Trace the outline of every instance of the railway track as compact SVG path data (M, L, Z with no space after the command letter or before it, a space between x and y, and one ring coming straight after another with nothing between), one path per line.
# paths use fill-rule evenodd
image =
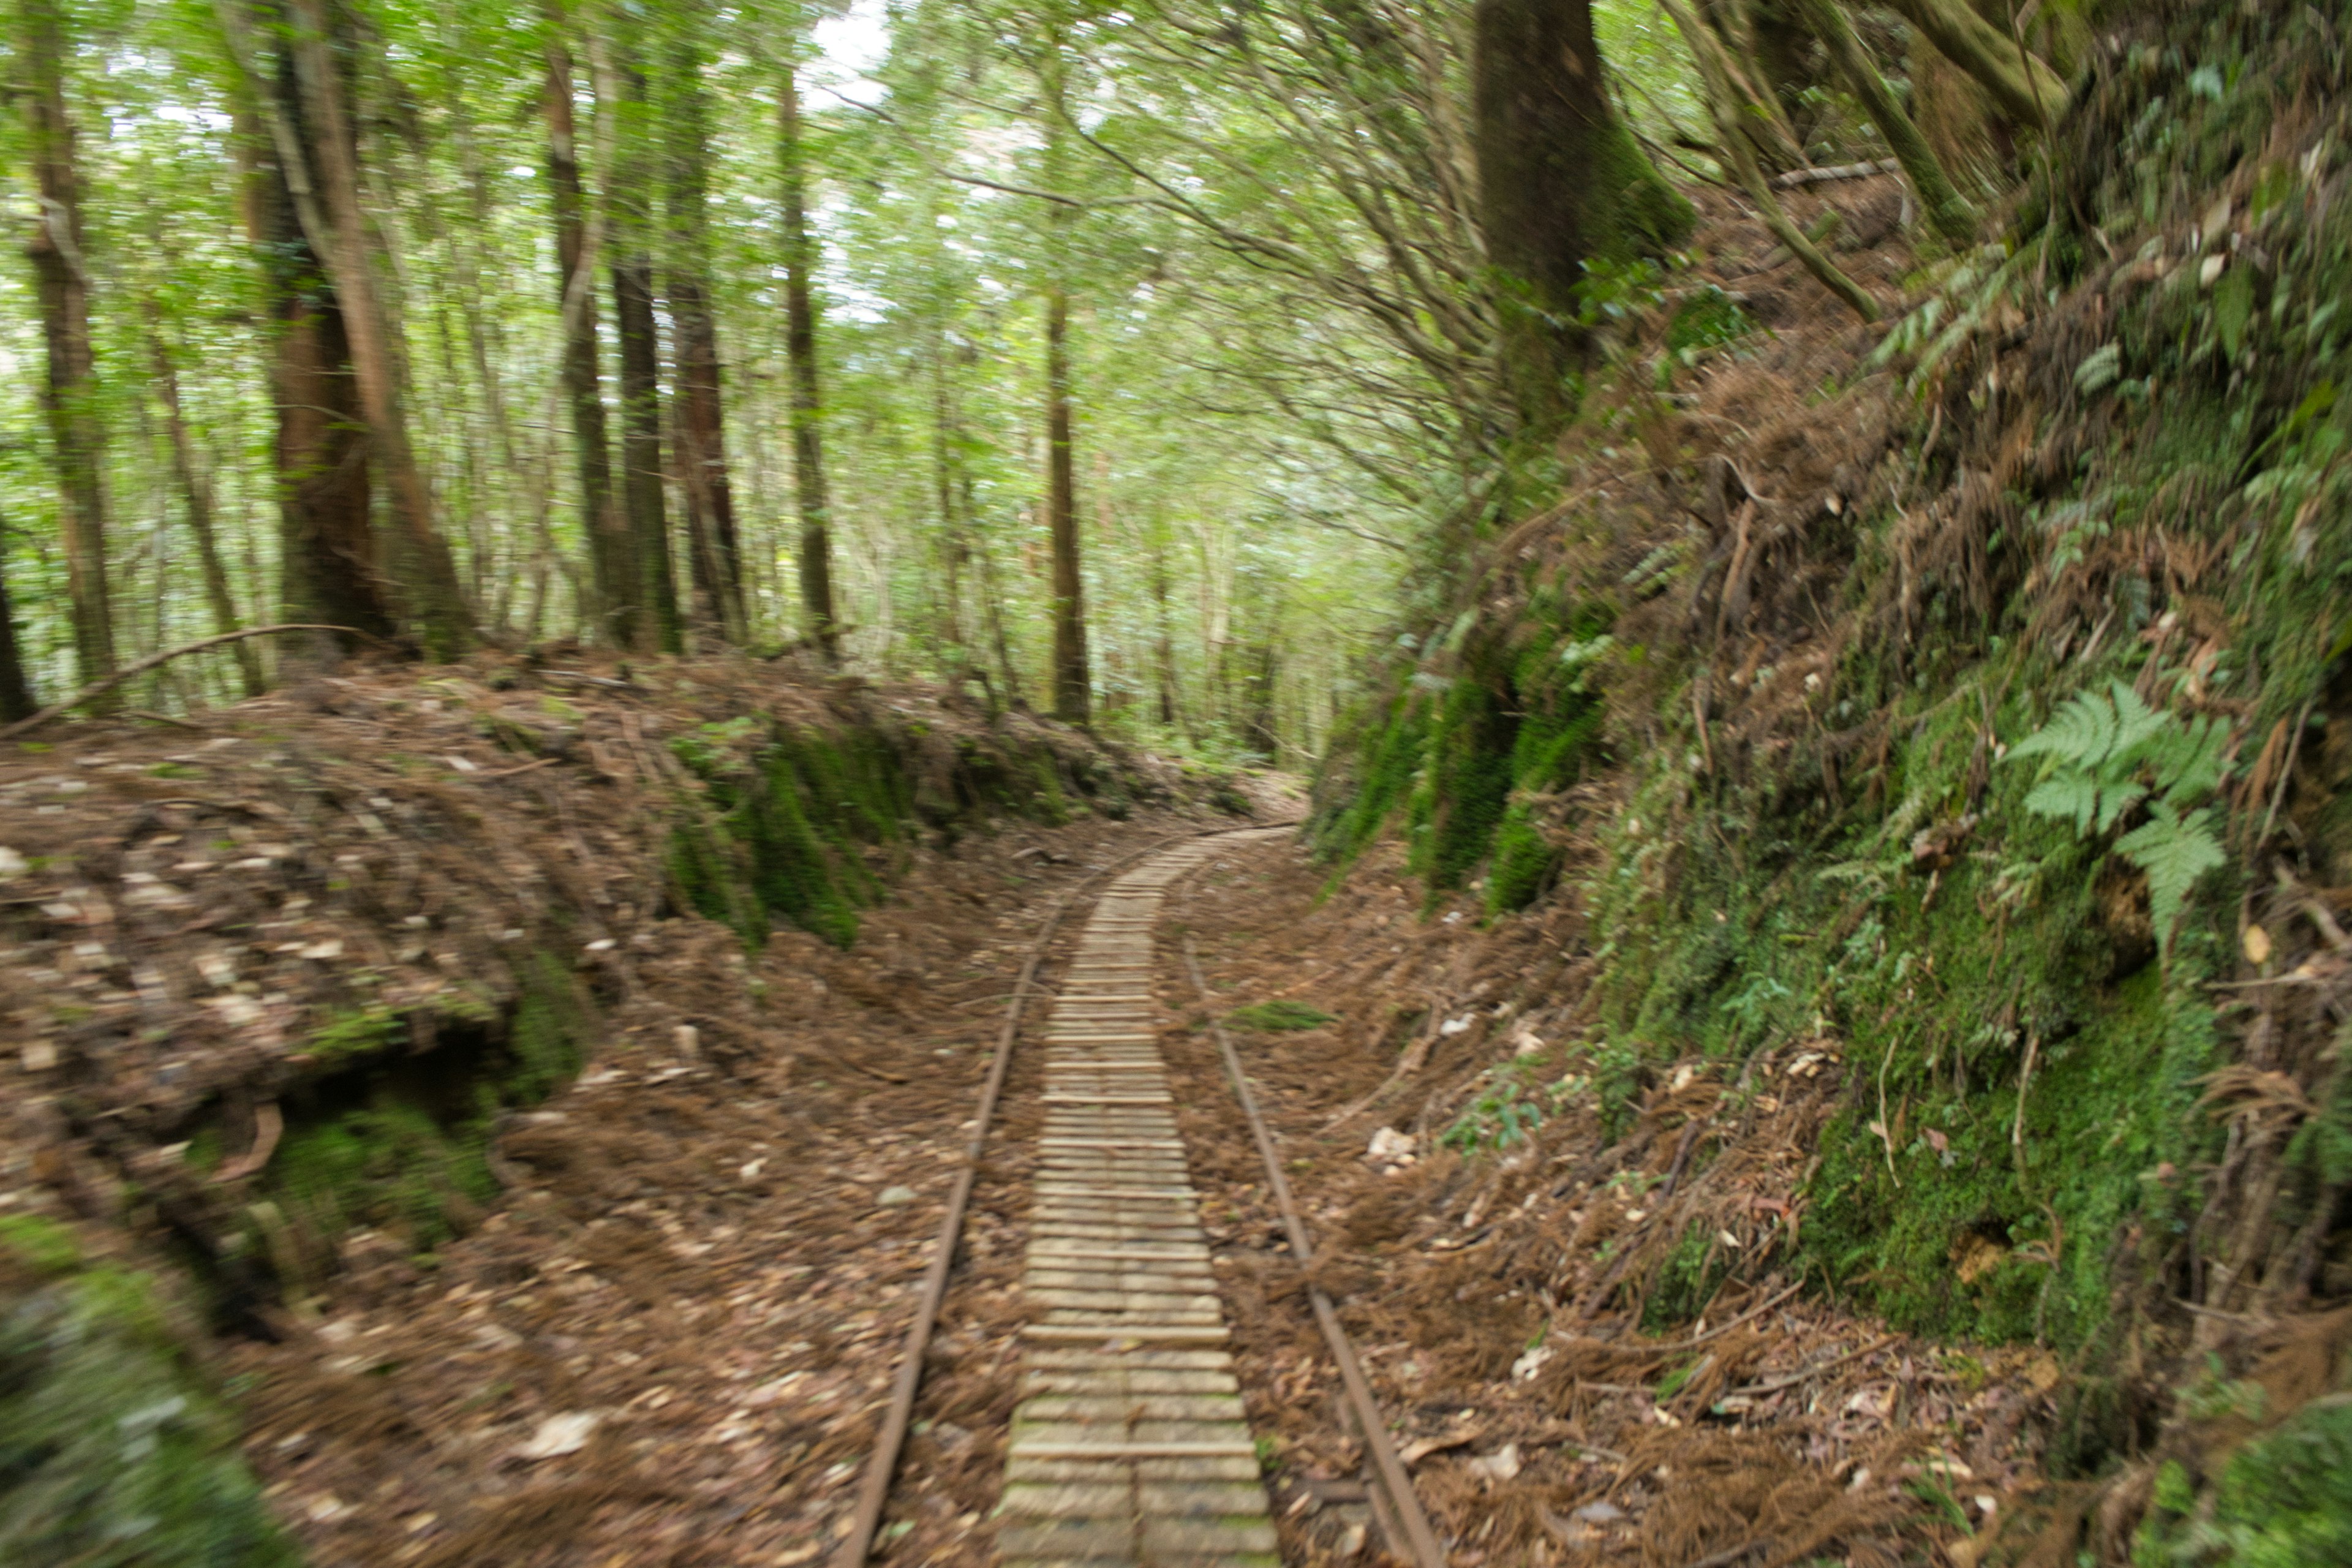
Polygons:
M1277 1542L1175 1112L1176 1094L1159 1050L1155 927L1169 889L1215 852L1217 838L1261 838L1286 829L1244 829L1164 845L1108 872L1045 1021L1043 1106L1023 1287L1034 1319L1024 1327L1021 1402L1013 1415L995 1538L1003 1568L1255 1568L1278 1563ZM832 1568L863 1568L885 1509L938 1308L945 1293L974 1175L998 1105L1035 973L1070 902L1049 915L1012 999L971 1139L908 1332L889 1409L863 1479L858 1510ZM1385 1505L1379 1512L1393 1549L1423 1568L1445 1563L1329 1301L1315 1291L1316 1310ZM1236 1108L1250 1124L1297 1257L1309 1257L1309 1243L1235 1054L1218 1027ZM1208 994L1188 945L1183 959L1204 997Z

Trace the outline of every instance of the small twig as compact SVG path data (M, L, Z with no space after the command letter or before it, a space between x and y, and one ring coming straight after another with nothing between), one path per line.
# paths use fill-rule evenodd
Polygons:
M1716 1328L1681 1342L1643 1348L1661 1353L1670 1353L1696 1347L1712 1341L1771 1310L1797 1294L1803 1285L1801 1279L1759 1305L1744 1312Z
M2038 1055L2038 1033L2029 1033L2027 1052L2021 1069L2012 1128L2012 1146L2021 1189L2026 1186L2026 1164L2022 1136L2022 1126L2032 1077Z
M126 718L172 726L201 733L209 733L205 726L182 718L145 710L129 710L123 714Z
M1800 1384L1849 1362L1862 1358L1897 1342L1903 1337L1898 1334L1889 1334L1824 1362L1781 1377L1729 1390L1729 1395L1750 1396L1772 1394Z
M2290 737L2289 748L2260 832L2254 841L2255 848L2267 840L2282 805L2298 759L2301 742L2315 698L2306 700L2297 718Z
M484 780L505 778L530 772L553 764L562 759L549 755L515 767L479 773L478 777Z
M1685 1568L1724 1568L1754 1552L1769 1546L1771 1538L1759 1535L1736 1547L1713 1553L1690 1563Z

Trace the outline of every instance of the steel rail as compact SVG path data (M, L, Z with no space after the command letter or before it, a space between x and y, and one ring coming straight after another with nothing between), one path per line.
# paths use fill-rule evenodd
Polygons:
M921 1379L925 1355L945 1297L971 1194L977 1180L985 1143L1009 1070L1025 1006L1048 947L1071 905L1098 884L1138 861L1187 840L1264 828L1264 824L1245 828L1223 828L1173 835L1115 860L1089 875L1057 899L1035 938L1015 985L997 1042L996 1052L983 1085L976 1118L919 1294L915 1318L908 1327L886 1415L863 1476L851 1531L833 1554L832 1568L865 1568L890 1494Z
M1314 1311L1387 1498L1399 1521L1416 1568L1447 1568L1448 1559L1412 1487L1361 1365L1327 1292L1310 1283L1307 1289ZM1250 1089L1237 1051L1213 1011L1213 998L1205 983L1192 936L1182 939L1187 970L1202 1001L1211 1004L1210 1024L1262 1160L1295 1257L1302 1268L1311 1264L1314 1254L1310 1239L1298 1213L1272 1135Z

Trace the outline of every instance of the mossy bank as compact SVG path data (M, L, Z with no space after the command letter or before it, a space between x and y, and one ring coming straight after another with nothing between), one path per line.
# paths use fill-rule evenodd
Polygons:
M1832 386L1765 408L1774 344L1736 335L1693 356L1660 350L1675 312L1662 302L1612 393L1586 415L1584 496L1486 557L1477 605L1410 644L1319 783L1318 834L1338 873L1381 830L1400 831L1433 900L1466 889L1496 918L1557 889L1585 912L1574 1018L1604 1106L1631 1107L1663 1061L1809 1042L1843 1064L1848 1092L1808 1164L1798 1265L1811 1281L1907 1328L1953 1339L2044 1343L2070 1372L2051 1459L2062 1474L2100 1474L2148 1451L2213 1352L2224 1384L2260 1352L2211 1333L2212 1315L2304 1312L2352 1296L2352 1079L2336 1048L2343 886L2352 882L2352 525L2347 519L2352 210L2343 199L2352 138L2342 99L2347 8L2231 2L2107 9L2068 120L2003 243L1927 267L1918 303L1882 338L1863 335ZM2343 1470L2334 1415L2313 1414L2192 1468L2147 1514L2147 1561L2305 1562L2286 1542L2344 1539L2343 1507L2309 1500ZM1703 1235L1645 1282L1654 1322L1696 1311L1733 1263ZM2340 1344L2316 1390L2342 1388Z

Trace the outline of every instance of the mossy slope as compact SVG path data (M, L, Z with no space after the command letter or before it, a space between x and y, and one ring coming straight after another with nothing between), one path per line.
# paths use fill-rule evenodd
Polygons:
M2171 1299L2218 1275L2281 1301L2320 1285L2315 1258L2352 1179L2352 1111L2327 1035L2260 1047L2302 1080L2258 1211L2229 1210L2209 1173L2237 1146L2212 1101L2248 1057L2245 994L2212 988L2292 965L2320 936L2301 916L2263 914L2279 874L2321 887L2352 879L2352 815L2336 731L2352 707L2352 403L2336 395L2351 368L2352 227L2341 45L2352 8L2231 2L2167 5L2117 17L2011 244L1955 267L1934 306L1897 329L1883 356L1899 433L1860 506L1816 513L1805 551L1842 557L1843 582L1801 629L1733 603L1700 552L1685 550L1660 610L1637 609L1652 590L1569 545L1531 587L1423 650L1325 772L1317 822L1327 854L1343 861L1388 825L1410 835L1411 862L1436 895L1485 878L1489 910L1507 910L1545 884L1545 839L1590 835L1568 891L1585 904L1598 972L1584 1002L1594 1063L1638 1083L1658 1060L1826 1037L1851 1065L1851 1097L1815 1150L1801 1236L1814 1277L1911 1330L2051 1344L2075 1371L2058 1463L2087 1468L2136 1444L2161 1413L2144 1380L2187 1329ZM2232 742L2216 785L2168 818L2142 769L2113 825L2050 816L2055 759L2002 760L2074 695L2121 680L2176 731L2218 721ZM2182 919L2156 929L2148 875L2156 840L2193 850ZM1559 678L1603 628L1623 639L1583 668L1610 705L1592 736ZM2306 1499L2335 1460L2329 1423L2315 1416L2278 1484ZM1594 763L1609 765L1607 813L1542 796ZM2249 1543L2265 1539L2251 1479L2230 1492ZM1741 454L1758 490L1774 488L1767 457Z

